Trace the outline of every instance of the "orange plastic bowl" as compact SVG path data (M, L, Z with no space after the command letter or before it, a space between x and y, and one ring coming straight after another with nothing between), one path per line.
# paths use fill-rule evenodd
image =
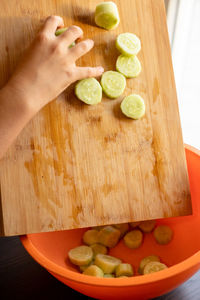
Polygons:
M200 152L193 148L186 146L186 152L192 197L193 207L193 216L166 219L157 221L158 223L167 224L173 228L174 233L174 237L171 243L165 246L157 245L151 233L146 235L142 247L136 250L131 250L124 245L122 240L116 248L111 250L110 254L118 257L127 262L131 263L137 271L139 262L142 258L151 254L158 254L164 262L170 267L160 272L149 275L117 279L97 278L80 274L76 268L68 261L67 254L70 249L81 244L81 239L84 229L26 235L20 238L24 246L33 258L50 272L56 278L72 288L84 294L94 298L101 299L115 300L120 299L147 299L159 296L173 289L182 283L194 274L200 267L200 168Z

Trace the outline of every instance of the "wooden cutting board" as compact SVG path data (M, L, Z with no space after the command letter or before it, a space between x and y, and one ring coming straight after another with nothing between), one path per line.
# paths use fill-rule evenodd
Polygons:
M0 165L1 199L1 235L9 235L58 230L104 224L187 215L191 213L191 206L189 186L176 94L167 29L164 2L160 0L115 0L119 10L121 21L117 29L112 31L106 31L95 26L93 19L95 7L100 1L82 0L31 0L1 0L0 5L0 83L3 85L12 72L24 49L28 46L39 29L45 17L52 14L61 15L64 19L66 27L73 24L83 27L85 37L94 39L96 45L92 51L79 60L79 65L101 65L107 70L114 70L118 52L115 47L116 36L123 32L133 32L141 38L142 49L138 56L142 65L142 72L137 79L127 79L127 87L123 96L115 101L104 97L101 104L94 106L88 106L80 102L74 95L73 87L68 88L61 96L43 109L26 127L6 154ZM146 115L139 121L130 120L121 114L120 105L122 98L131 93L138 93L144 98L146 105Z

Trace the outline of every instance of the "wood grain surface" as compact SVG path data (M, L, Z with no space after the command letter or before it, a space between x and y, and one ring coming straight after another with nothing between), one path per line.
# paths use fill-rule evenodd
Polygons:
M133 32L141 38L142 49L138 56L142 65L142 72L138 78L127 80L127 87L123 96L133 93L139 93L144 99L146 106L146 115L139 121L130 120L120 113L120 103L123 97L113 101L104 97L101 104L94 106L87 106L75 98L72 85L60 97L44 108L26 127L9 150L0 165L2 220L2 235L12 235L44 231L58 230L104 224L186 215L191 213L190 195L176 94L166 22L164 2L160 0L116 0L120 15L121 21L116 30L109 31L96 27L93 20L95 6L100 1L82 0L38 0L1 0L0 5L0 85L4 84L23 54L24 50L30 43L39 29L45 17L52 14L62 15L66 26L73 24L83 27L85 37L95 40L95 48L78 61L78 65L103 65L106 71L115 69L116 58L119 54L115 47L116 36L123 32Z

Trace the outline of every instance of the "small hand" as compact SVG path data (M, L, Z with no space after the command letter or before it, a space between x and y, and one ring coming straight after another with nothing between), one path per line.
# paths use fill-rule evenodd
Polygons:
M72 83L83 78L90 77L95 77L100 75L104 72L102 67L80 67L76 66L76 60L88 52L94 46L94 42L89 39L79 42L73 48L68 48L70 44L79 38L82 37L83 33L80 27L75 26L71 26L63 33L57 37L55 35L56 28L64 26L62 17L56 16L49 16L46 20L41 30L19 65L8 83L8 87L20 96L22 100L27 102L26 104L35 112L39 111L44 106L56 97Z
M28 122L41 108L54 99L74 81L87 77L95 77L103 74L103 67L98 67L94 68L90 67L79 67L75 65L76 60L86 53L92 48L94 44L92 40L86 40L76 44L73 48L68 48L71 43L81 37L83 33L80 27L74 26L69 27L64 33L57 37L55 35L56 28L64 25L61 17L55 16L51 16L46 19L42 29L37 36L29 49L24 56L13 75L5 86L0 91L0 158L2 158L7 149Z

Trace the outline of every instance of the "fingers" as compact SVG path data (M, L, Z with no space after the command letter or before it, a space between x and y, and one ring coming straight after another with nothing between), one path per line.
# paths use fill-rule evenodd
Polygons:
M96 77L100 76L104 72L104 68L100 66L98 67L76 67L76 76L77 80L80 80L84 78L92 77Z
M72 48L70 50L69 54L70 54L74 57L72 58L76 60L88 52L93 48L94 44L93 40L88 39L86 40L85 40L77 44Z
M49 16L45 21L44 26L43 24L42 32L49 35L49 34L53 34L54 37L55 32L58 26L59 27L63 27L64 25L63 19L59 16Z
M65 43L67 47L73 43L73 42L79 38L81 38L83 36L83 32L81 28L77 26L73 25L74 26L70 26L65 32L60 35L57 39L59 39L59 41L61 41L65 42Z

